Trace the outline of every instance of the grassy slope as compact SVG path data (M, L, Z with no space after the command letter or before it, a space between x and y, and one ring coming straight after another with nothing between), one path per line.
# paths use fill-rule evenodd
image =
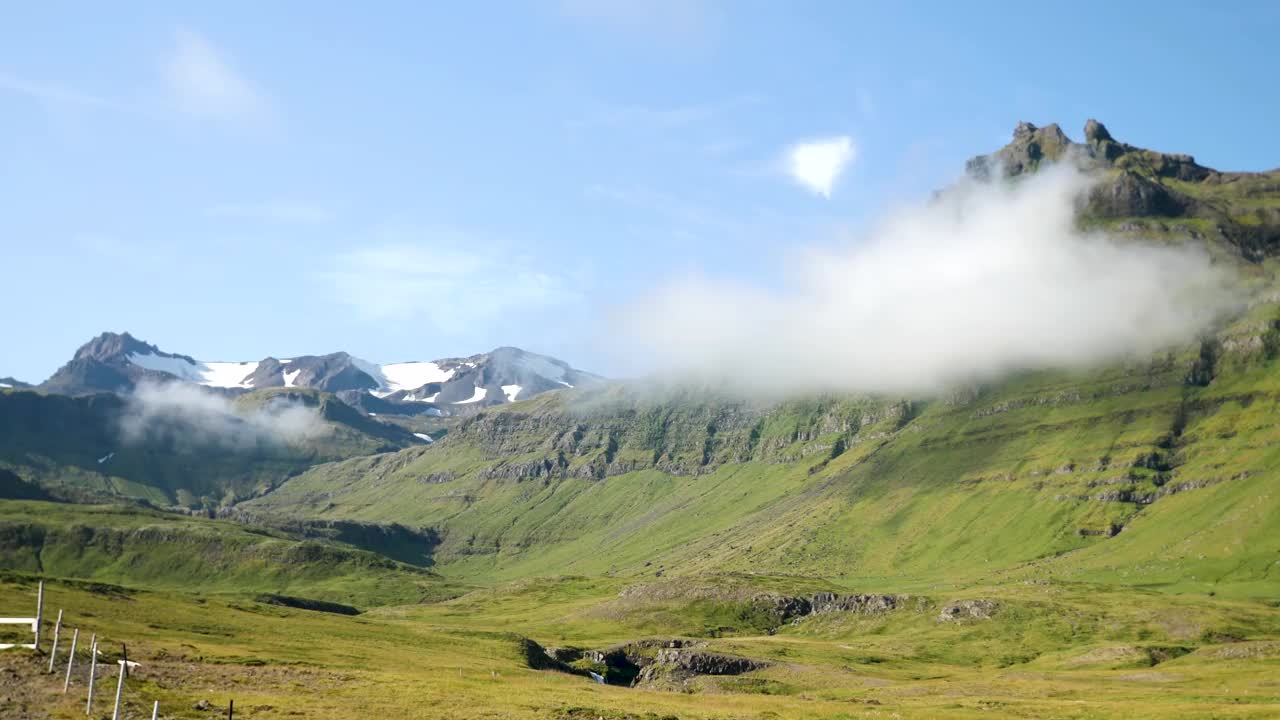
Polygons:
M405 432L370 420L328 395L314 391L276 389L251 393L236 400L241 409L250 410L281 396L314 407L323 419L323 436L287 443L263 440L250 447L193 441L177 443L171 438L150 436L136 443L123 443L119 428L120 418L129 412L125 400L109 395L73 398L30 391L0 391L0 466L64 495L79 498L134 497L162 505L176 504L190 507L215 506L265 490L314 464L404 447L418 442ZM97 461L114 452L106 465Z
M16 571L145 587L228 593L270 592L350 604L360 607L417 602L449 595L451 586L433 573L338 543L299 539L286 533L228 522L185 517L119 506L83 506L41 502L0 501L0 567Z
M755 460L706 466L697 474L676 475L653 468L603 478L494 478L492 469L540 456L494 453L494 445L520 443L460 428L436 446L318 466L249 505L265 511L434 525L445 534L436 556L443 573L489 581L558 573L712 572L751 569L840 578L870 589L897 589L994 577L1054 577L1127 583L1273 597L1278 595L1273 568L1280 546L1276 415L1280 365L1259 348L1277 304L1262 302L1222 332L1213 381L1201 388L1184 381L1198 357L1197 348L1104 371L1037 373L984 389L974 398L915 403L910 419L860 426L837 457L830 457L839 432L821 434L774 453L790 462ZM496 411L570 425L572 394L555 393ZM812 409L792 404L765 416L760 432L784 435L813 420ZM644 457L656 451L623 443L615 455ZM691 432L687 445L701 447L703 436Z

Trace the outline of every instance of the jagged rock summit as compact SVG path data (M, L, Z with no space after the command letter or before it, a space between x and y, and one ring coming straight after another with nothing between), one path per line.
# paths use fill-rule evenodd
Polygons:
M1073 142L1056 123L1040 127L1028 122L1018 122L1009 144L993 153L974 157L966 163L966 174L978 180L1015 179L1053 163L1070 162L1097 177L1082 211L1082 221L1122 232L1196 240L1218 240L1236 249L1244 259L1256 262L1280 252L1280 205L1255 201L1273 196L1280 187L1280 169L1267 172L1225 172L1201 165L1189 154L1159 152L1117 141L1103 123L1089 118L1084 127L1084 143Z
M968 175L986 179L995 171L1007 178L1035 171L1043 163L1069 159L1086 169L1143 169L1156 177L1171 178L1187 182L1201 182L1213 175L1222 176L1218 171L1199 165L1191 155L1155 152L1116 141L1105 126L1096 119L1089 119L1084 126L1084 143L1074 143L1056 123L1040 127L1025 121L1016 124L1010 144L993 153L974 157L965 164Z

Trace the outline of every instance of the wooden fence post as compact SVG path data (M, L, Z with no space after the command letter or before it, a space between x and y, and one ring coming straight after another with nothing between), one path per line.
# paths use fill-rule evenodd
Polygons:
M36 621L34 630L35 634L35 638L34 642L36 651L39 652L40 650L42 615L44 600L44 580L39 580L36 616Z
M121 660L119 677L113 713L112 720L120 720L120 706L125 678L127 660Z
M56 657L57 648L63 616L63 612L60 608L54 634L50 657L49 668L48 672L51 674L54 672L54 668Z
M233 720L234 708L234 701L233 699L229 701L228 716L228 720Z
M92 711L95 678L97 649L96 632L92 637L90 650L91 658L91 663L89 672L88 689L88 697L86 705L86 715L91 715Z
M73 631L73 640L69 655L64 683L64 695L68 692L78 640L78 627Z

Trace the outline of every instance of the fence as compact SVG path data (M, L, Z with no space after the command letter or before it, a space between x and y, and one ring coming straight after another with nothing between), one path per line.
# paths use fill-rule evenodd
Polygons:
M18 647L40 652L44 598L44 581L40 580L38 589L35 617L0 618L0 625L29 625L34 637L33 643L0 643L0 650ZM121 645L121 657L116 661L119 669L112 716L112 720L125 720L122 710L122 703L126 682L131 671L142 666L137 662L128 660L127 646ZM89 645L89 663L88 684L85 714L92 716L99 657L103 654L99 647L97 634L93 633ZM63 691L64 695L70 692L80 630L74 627L70 648L67 655ZM58 647L63 626L63 610L59 609L49 656L48 674L54 674L57 665ZM152 720L159 720L159 701L154 701L151 715ZM234 720L234 700L228 705L227 720Z

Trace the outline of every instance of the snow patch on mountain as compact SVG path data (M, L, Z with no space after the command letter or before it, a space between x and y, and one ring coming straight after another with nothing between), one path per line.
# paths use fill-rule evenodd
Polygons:
M379 388L383 388L387 386L387 380L382 370L382 367L378 365L353 356L351 356L350 361L355 367L369 376L376 382Z
M475 387L475 394L469 399L452 403L456 405L473 403L481 401L487 396L487 389L482 387Z
M452 369L445 369L433 362L406 362L385 365L380 368L381 379L380 384L383 388L391 392L416 389L431 383L444 383L453 377L456 372ZM380 379L375 375L375 380Z
M148 370L170 374L183 380L211 387L232 388L252 388L247 379L257 368L259 362L197 362L193 363L182 357L168 357L152 354L131 353L126 357L130 363Z
M285 387L294 387L298 376L303 370L300 368L291 372L287 371L282 371L282 376Z
M430 443L435 441L428 435L423 433L412 433L418 438Z
M514 402L522 389L521 385L515 384L510 385L505 385L501 386L503 392L506 397L508 402Z

